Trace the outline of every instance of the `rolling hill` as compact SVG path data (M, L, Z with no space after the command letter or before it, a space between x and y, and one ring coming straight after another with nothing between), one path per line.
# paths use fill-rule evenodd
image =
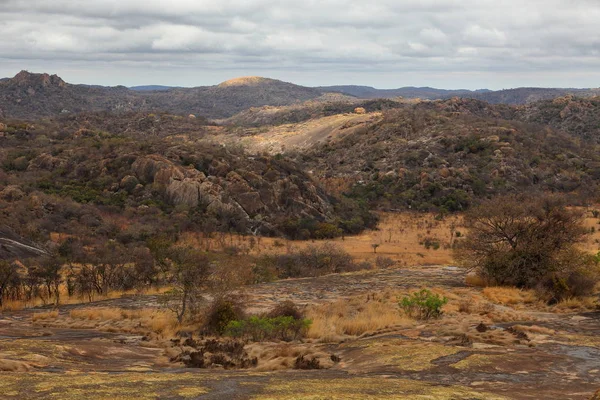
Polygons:
M248 108L267 105L280 106L293 104L320 97L322 91L276 80L256 77L234 79L215 86L188 88L172 88L164 90L133 90L122 86L116 87L108 87L68 84L56 75L38 74L22 71L14 77L0 82L0 115L9 118L32 119L70 113L93 111L125 112L130 111L162 111L177 114L193 114L210 118L226 118Z
M133 111L152 112L165 112L181 115L191 114L212 119L225 119L251 108L270 106L279 107L299 105L306 101L351 103L356 99L392 99L396 98L432 100L456 97L471 98L494 104L510 104L521 105L568 95L590 97L600 94L600 89L568 89L522 88L497 91L481 90L475 91L409 87L382 90L366 86L334 86L311 88L273 79L258 77L248 77L236 78L217 85L188 88L149 85L129 88L123 86L111 87L69 84L56 75L39 74L22 71L12 78L0 80L0 117L32 120L37 118L84 112L129 112Z

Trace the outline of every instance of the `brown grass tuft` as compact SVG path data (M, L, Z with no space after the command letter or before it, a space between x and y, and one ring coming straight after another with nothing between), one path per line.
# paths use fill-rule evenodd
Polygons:
M51 310L53 311L41 312L37 312L32 314L32 321L34 322L44 320L49 320L58 318L59 314L59 310Z
M507 287L486 287L482 292L484 297L495 303L505 305L531 304L539 302L538 298L533 290L522 290L517 288Z

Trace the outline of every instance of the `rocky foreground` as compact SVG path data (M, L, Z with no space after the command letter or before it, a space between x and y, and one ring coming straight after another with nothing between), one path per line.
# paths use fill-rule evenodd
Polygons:
M464 286L464 274L455 267L429 267L390 269L275 282L251 287L247 293L249 307L257 312L282 299L290 299L299 304L326 306L336 301L368 306L369 302L382 301L386 294L406 291L426 286L445 293L451 299L447 312L440 320L389 327L330 343L314 340L295 343L261 344L265 350L272 346L287 346L335 355L335 362L326 365L328 369L267 371L259 367L242 370L191 369L170 361L168 355L172 351L141 335L120 333L117 326L82 329L60 325L74 310L107 307L120 307L125 310L157 307L156 296L137 296L80 305L63 306L54 320L32 320L32 315L44 310L26 310L6 313L0 317L0 370L0 390L5 398L70 398L175 399L191 398L208 399L579 399L589 399L600 384L600 313L550 313L528 304L503 305L482 297L480 290ZM465 306L464 299L472 299L472 307Z

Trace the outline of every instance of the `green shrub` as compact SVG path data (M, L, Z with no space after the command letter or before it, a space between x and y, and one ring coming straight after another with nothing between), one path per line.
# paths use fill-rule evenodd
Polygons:
M267 317L252 316L247 319L231 321L227 326L225 330L225 334L232 337L248 339L257 342L268 340L278 340L289 341L297 339L303 336L306 332L312 321L305 319L297 320L290 316L283 316L271 318Z
M419 319L427 320L428 319L440 317L443 313L441 309L448 301L448 299L433 293L426 289L424 289L418 292L415 292L410 295L403 298L399 301L399 306L410 316Z
M427 237L423 240L422 245L428 250L432 248L437 251L440 247L440 243L438 239L429 237Z

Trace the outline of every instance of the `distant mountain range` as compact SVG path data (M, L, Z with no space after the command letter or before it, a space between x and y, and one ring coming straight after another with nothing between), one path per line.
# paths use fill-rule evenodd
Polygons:
M329 92L337 92L346 94L365 99L384 98L394 98L399 97L410 98L437 99L467 96L476 93L492 92L487 89L472 91L464 89L452 90L439 89L428 87L406 87L395 89L378 89L368 86L343 85L339 86L323 86L318 89Z
M170 86L156 85L144 85L140 86L133 86L128 88L135 91L143 91L141 92L148 91L165 91L176 88L181 88L179 87Z
M215 86L188 88L162 88L158 90L129 89L123 86L107 87L68 84L56 75L39 74L22 71L13 78L0 82L0 116L27 119L88 111L109 111L114 112L143 111L147 112L161 111L179 114L193 114L215 119L228 117L248 108L268 105L283 106L318 98L322 95L322 91L272 79L253 77L233 79Z
M331 86L319 87L319 89L328 92L337 92L365 99L386 98L395 98L399 97L408 98L418 98L427 100L444 99L455 97L469 98L481 100L494 104L512 104L516 105L529 103L542 100L546 100L567 95L575 95L579 97L590 97L600 95L600 89L551 88L519 88L494 91L486 89L475 90L473 91L464 89L454 90L439 89L428 87L406 87L395 89L378 89L367 86Z
M227 118L252 107L294 105L310 100L323 101L343 101L344 95L364 99L387 98L417 98L426 100L445 99L455 97L473 98L496 104L524 104L571 94L580 97L590 97L600 95L600 89L519 88L498 91L482 90L447 90L424 87L407 87L396 89L378 89L366 86L333 86L313 88L261 77L246 77L233 79L214 86L187 88L151 85L128 88L123 86L111 87L69 84L56 75L39 74L22 71L14 77L0 80L0 117L30 119L88 111L106 111L115 112L142 111L146 112L161 111L179 114L192 114L213 119ZM335 97L329 93L339 93Z

